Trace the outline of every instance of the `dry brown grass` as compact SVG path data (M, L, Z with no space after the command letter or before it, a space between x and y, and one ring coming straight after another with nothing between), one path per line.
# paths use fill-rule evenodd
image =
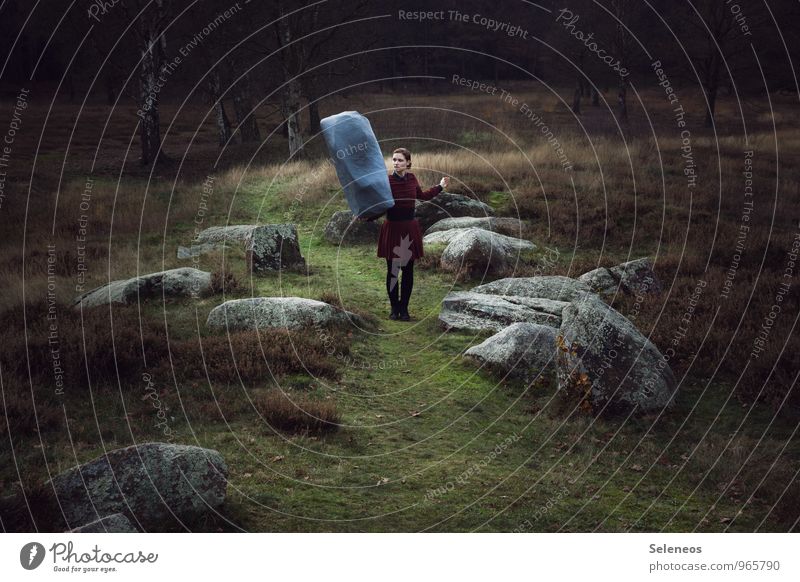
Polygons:
M294 433L309 434L318 434L335 431L339 428L341 418L334 401L319 399L294 392L290 394L277 389L255 396L254 403L257 411L270 428Z
M0 360L3 369L5 406L11 426L1 423L2 433L9 431L16 436L29 435L38 430L52 430L62 426L63 420L55 384L53 348L58 350L58 362L63 372L64 391L72 398L88 394L90 380L94 390L102 392L120 384L124 387L140 384L143 373L150 373L170 383L177 381L179 385L200 381L224 385L265 386L290 373L303 373L330 378L338 377L337 361L328 354L328 347L318 335L281 331L241 332L218 336L180 338L168 337L163 322L140 319L137 307L114 308L111 315L104 307L80 312L61 304L56 306L58 331L56 344L50 343L46 303L40 302L26 309L24 320L22 311L7 311L0 315L0 323L13 340L6 342ZM348 353L349 343L344 331L330 328L327 332L344 355Z

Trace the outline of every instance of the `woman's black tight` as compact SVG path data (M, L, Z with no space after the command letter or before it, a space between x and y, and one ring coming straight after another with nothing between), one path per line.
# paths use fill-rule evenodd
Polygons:
M394 312L407 312L409 302L413 287L413 267L414 263L413 259L407 261L405 265L401 266L401 261L396 259L387 259L386 289ZM399 277L402 271L402 279Z

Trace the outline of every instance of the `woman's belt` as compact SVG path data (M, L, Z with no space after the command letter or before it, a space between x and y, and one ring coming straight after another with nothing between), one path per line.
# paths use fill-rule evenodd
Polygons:
M415 208L398 208L394 207L387 210L386 216L388 221L407 221L415 219Z

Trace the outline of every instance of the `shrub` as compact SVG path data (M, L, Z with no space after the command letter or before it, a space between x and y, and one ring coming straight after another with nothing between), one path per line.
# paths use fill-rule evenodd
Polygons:
M240 289L240 283L234 274L230 272L213 271L211 278L211 289L212 293L217 294L223 293L228 294L236 294Z

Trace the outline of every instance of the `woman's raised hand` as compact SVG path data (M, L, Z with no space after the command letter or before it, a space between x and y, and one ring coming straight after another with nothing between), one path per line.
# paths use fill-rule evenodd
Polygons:
M444 189L446 190L449 186L450 181L449 177L443 177L441 181L440 182L440 186Z

